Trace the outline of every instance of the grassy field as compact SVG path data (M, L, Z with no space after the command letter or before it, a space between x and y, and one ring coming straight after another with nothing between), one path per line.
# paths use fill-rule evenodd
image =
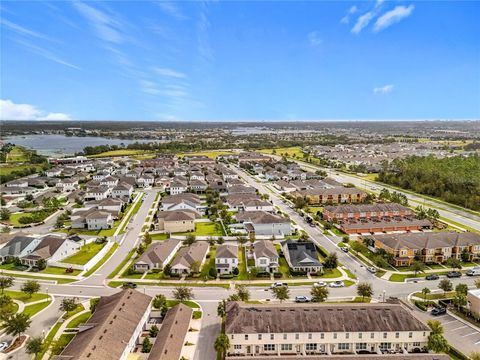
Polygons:
M198 152L186 153L182 153L178 154L179 157L190 156L204 156L214 159L218 156L223 155L234 154L234 152L230 151L200 151Z
M74 269L73 272L69 273L67 273L65 268L59 267L53 267L49 266L39 272L39 273L46 274L65 275L75 276L79 274L82 271Z
M18 171L26 169L31 167L35 167L37 170L37 172L41 170L42 169L42 165L36 164L26 164L24 165L12 165L0 166L0 175L7 175L13 172L14 171Z
M207 256L209 256L206 260L201 270L200 275L200 279L212 278L209 276L209 272L211 268L215 268L215 263L216 249L215 247L211 247L209 252Z
M31 317L43 310L51 303L51 299L47 301L38 303L31 305L26 306L23 312L23 313L28 315Z
M39 293L33 294L30 298L29 295L19 291L6 290L5 289L4 294L15 300L21 301L27 304L33 302L50 298L50 296L46 294Z
M118 247L118 243L114 243L113 245L104 257L93 267L85 274L86 277L90 276L92 274L106 262L112 255Z
M99 243L93 242L83 246L77 253L63 260L62 262L72 264L83 265L87 263L91 259L107 244L105 243Z
M195 232L176 233L176 235L184 236L188 235L201 236L225 236L222 229L222 231L217 230L215 223L211 222L197 222L199 223L195 223Z
M86 322L91 316L92 315L91 312L87 312L85 313L80 315L73 319L67 324L67 328L75 328L79 326L81 324Z
M418 273L416 277L414 274L393 274L390 276L389 281L396 282L403 282L408 278L423 278L427 275L420 273ZM445 275L449 272L447 271L443 272L441 272L429 273L430 274Z
M303 158L303 152L302 152L300 147L290 147L286 148L266 149L262 149L258 151L258 152L266 154L273 154L281 156L283 156L285 153L287 157L295 157L300 159Z
M7 155L6 160L7 163L25 162L29 161L29 156L28 151L24 148L20 146L14 146Z
M438 300L442 299L453 298L454 297L456 293L455 291L450 291L452 292L445 292L447 293L442 292L438 292L432 293L427 294L426 299L427 300ZM419 298L425 299L424 298L424 294L421 292L417 292L413 294L413 295Z
M183 304L193 309L198 309L201 307L196 302L192 301L182 301L182 305ZM167 300L167 307L172 307L180 303L180 301L176 300Z
M169 238L168 234L153 234L151 235L152 239L153 240L157 240L157 241L161 240L165 240Z
M90 156L88 157L97 158L105 157L124 156L130 156L143 154L147 153L147 152L143 150L125 149L121 149L119 150L113 150Z
M84 306L81 304L77 304L77 307L73 310L69 312L66 312L62 317L63 319L67 319L84 310L85 310Z

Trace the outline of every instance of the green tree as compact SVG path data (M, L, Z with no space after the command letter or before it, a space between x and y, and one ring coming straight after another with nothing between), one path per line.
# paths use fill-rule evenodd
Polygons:
M200 268L201 264L199 261L195 261L191 264L190 268L191 272L195 274L199 272L200 272Z
M225 359L226 354L229 348L230 348L230 344L228 336L224 334L219 334L221 335L218 335L214 343L214 348L217 353L220 354L221 359Z
M149 336L153 338L157 337L159 330L159 328L155 325L153 325L149 330Z
M144 242L147 246L151 244L153 240L151 235L150 235L148 231L144 233L143 240Z
M453 287L453 286L452 282L448 279L442 279L439 283L438 287L445 292L444 293L445 295L447 291L452 291Z
M209 276L214 279L216 279L218 274L218 273L215 267L211 267L209 270Z
M248 274L250 279L254 279L258 274L259 273L259 269L256 267L251 267Z
M226 302L227 301L224 300L220 301L217 307L217 315L221 318L223 319L225 317L226 313Z
M40 290L40 285L37 281L33 280L28 280L22 285L21 290L21 291L28 295L29 295L30 298L36 293Z
M27 341L25 350L27 354L32 355L37 355L43 351L44 347L43 338L41 337L32 337Z
M328 298L329 292L328 288L327 287L317 286L313 286L310 291L311 299L312 302L324 302Z
M465 296L467 296L468 290L468 286L467 284L459 283L455 288L455 290L456 292Z
M40 271L44 270L47 266L47 263L45 259L39 259L37 262L37 267Z
M424 301L426 301L428 294L432 292L431 291L429 288L426 287L422 289L422 293L424 297Z
M29 315L22 313L17 313L10 317L4 321L4 326L5 332L9 335L16 337L23 334L29 327L31 322Z
M167 304L167 300L164 294L157 294L154 298L152 302L153 307L156 309L160 309Z
M14 278L10 276L0 276L0 285L1 293L3 294L5 289L12 287L14 283Z
M476 279L478 280L475 280L475 287L478 289L480 289L480 279Z
M289 290L287 286L278 286L273 288L273 293L274 297L282 303L284 301L289 299L290 295L290 294Z
M189 235L188 234L183 242L183 245L189 246L193 245L196 241L196 237L194 235L190 234Z
M470 355L470 359L473 360L480 360L480 353L476 352L472 352Z
M68 313L72 311L76 310L78 305L77 298L63 298L60 305L60 310Z
M236 290L236 294L237 294L240 300L245 302L249 300L250 298L250 292L246 286L244 285L238 285Z
M423 262L419 261L414 261L412 264L412 270L414 271L415 277L416 277L419 272L423 273L426 267L426 266Z
M189 288L185 286L176 286L173 291L173 295L176 300L183 301L187 301L193 299L194 297L192 288Z
M148 336L146 337L145 337L142 343L142 347L141 352L144 353L149 353L151 351L152 345L152 344Z
M338 261L337 254L335 253L331 253L325 258L323 266L328 269L333 269L337 267L338 265Z
M93 298L91 299L90 300L90 310L92 314L95 312L96 307L98 304L100 300L100 298Z
M10 219L11 212L10 211L10 210L4 207L0 209L0 220L1 220L5 221Z
M441 322L437 320L429 320L427 323L431 330L431 333L434 334L443 335L444 331L444 330L443 326Z
M169 276L172 274L172 269L170 264L166 264L163 269L163 271L164 275Z
M454 269L459 269L459 271L462 267L461 261L459 259L455 258L451 258L447 260L447 266L448 266Z
M237 236L237 242L240 243L241 246L244 246L248 241L247 237L243 236Z
M363 282L364 283L359 283L357 286L357 295L362 296L362 302L367 296L367 298L371 298L373 295L373 289L371 284Z

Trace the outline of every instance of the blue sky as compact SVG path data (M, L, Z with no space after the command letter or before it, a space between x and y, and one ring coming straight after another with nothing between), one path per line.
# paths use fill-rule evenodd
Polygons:
M0 118L20 119L137 120L308 120L335 119L480 119L480 1L332 1L326 2L276 1L217 1L213 2L115 1L3 1L1 5L1 59Z

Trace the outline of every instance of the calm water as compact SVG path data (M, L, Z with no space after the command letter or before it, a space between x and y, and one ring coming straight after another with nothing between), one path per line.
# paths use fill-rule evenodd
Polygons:
M84 147L88 146L109 145L126 145L137 142L159 142L149 139L141 139L129 140L108 138L96 137L69 137L62 135L31 135L7 137L2 140L5 142L10 142L18 145L37 150L39 154L50 156L69 155L82 151Z

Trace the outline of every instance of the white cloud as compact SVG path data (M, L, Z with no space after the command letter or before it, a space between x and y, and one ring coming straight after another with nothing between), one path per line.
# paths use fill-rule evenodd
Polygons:
M19 34L46 40L51 40L47 36L19 25L5 19L0 19L0 24Z
M81 68L59 57L59 56L52 52L44 48L37 46L25 41L19 40L15 41L28 50L46 59L57 63L77 70L81 70Z
M309 43L312 47L316 47L320 45L323 41L320 37L320 35L318 31L313 31L308 34L308 39Z
M48 113L39 109L33 105L27 104L17 104L8 99L6 100L0 99L0 120L71 120L71 118L68 114L62 113Z
M411 15L414 9L414 5L412 4L407 7L402 5L394 7L394 9L387 12L380 16L375 23L374 28L374 32L378 32L394 24Z
M374 12L370 11L360 16L359 17L351 31L352 33L357 34L361 32L363 28L365 28L375 16Z
M394 86L393 84L388 84L383 86L377 87L376 86L373 90L373 93L376 94L385 94L393 92Z
M167 68L162 68L156 67L152 70L157 74L164 77L169 77L181 79L186 78L186 76L184 73L177 71L173 69Z
M186 19L186 17L181 11L179 7L174 3L169 1L165 1L161 0L162 1L156 1L155 4L157 4L163 12L170 16L171 16L180 20Z
M106 13L84 3L76 0L73 4L76 9L90 22L99 38L106 41L118 44L124 42L124 37L120 30L122 26L119 21L110 15Z
M354 5L350 7L346 15L342 18L340 22L346 24L348 24L350 20L350 16L356 13L358 10L357 6Z

